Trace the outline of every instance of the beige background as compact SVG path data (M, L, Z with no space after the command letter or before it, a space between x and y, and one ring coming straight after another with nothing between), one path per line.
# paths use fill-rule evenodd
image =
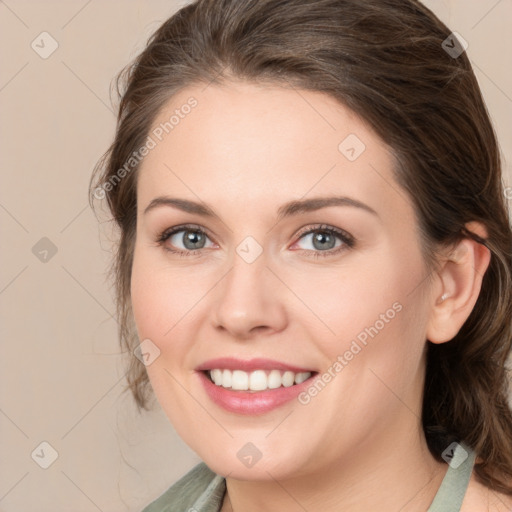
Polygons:
M139 417L129 395L121 395L123 367L117 344L113 302L104 275L110 257L108 235L101 231L87 201L87 187L92 168L112 139L115 119L109 98L110 79L143 47L150 34L184 2L119 0L42 1L0 0L1 73L0 77L1 149L0 223L2 231L2 258L0 268L0 297L2 336L0 363L0 512L139 511L200 460L178 438L160 409ZM511 0L433 0L426 2L447 24L469 42L468 54L472 60L499 137L505 159L512 163L512 75L510 68L512 5ZM46 30L58 43L57 51L44 60L30 45L34 41L39 52L51 50L51 39L39 35ZM46 440L59 456L47 470L38 465L51 460L52 449L39 444ZM506 185L512 186L512 168L507 166Z

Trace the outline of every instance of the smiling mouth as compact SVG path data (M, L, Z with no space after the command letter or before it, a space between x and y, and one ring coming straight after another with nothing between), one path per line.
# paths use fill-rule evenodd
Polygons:
M291 371L273 370L256 370L249 372L241 370L233 370L217 368L209 370L202 371L216 386L235 391L251 391L255 392L276 389L283 387L291 387L295 385L300 384L318 373L313 371L295 373Z

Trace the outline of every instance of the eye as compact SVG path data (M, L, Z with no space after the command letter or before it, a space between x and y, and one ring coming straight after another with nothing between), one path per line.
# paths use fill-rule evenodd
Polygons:
M306 247L300 248L307 256L318 257L332 256L348 249L352 248L355 244L355 239L348 233L343 230L326 225L310 226L298 233L299 241L293 245L297 245L301 241L306 241ZM198 226L194 225L183 225L170 228L166 230L158 236L157 243L167 251L182 256L191 256L200 254L202 249L215 247L204 230ZM206 245L208 240L210 240L210 246Z
M340 229L325 225L321 225L314 227L308 227L307 230L299 233L300 239L306 241L306 247L301 249L310 253L311 256L316 257L332 256L342 251L352 248L355 242L354 238L348 233Z
M185 256L199 254L199 250L206 248L206 241L209 239L205 231L197 226L187 225L183 226L176 226L165 231L159 236L157 242L170 252Z

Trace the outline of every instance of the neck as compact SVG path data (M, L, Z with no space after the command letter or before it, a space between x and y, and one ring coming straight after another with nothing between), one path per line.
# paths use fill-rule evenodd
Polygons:
M289 478L285 480L249 481L226 479L227 490L221 512L264 512L318 510L325 512L338 512L341 506L345 512L360 512L364 510L406 510L410 512L425 511L433 500L448 468L446 464L437 462L428 450L419 421L412 430L410 421L402 423L402 427L387 434L376 436L339 461L309 475Z

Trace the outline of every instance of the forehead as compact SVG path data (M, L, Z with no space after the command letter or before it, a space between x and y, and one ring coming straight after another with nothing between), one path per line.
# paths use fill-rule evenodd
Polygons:
M139 203L142 209L156 195L169 194L198 199L222 207L227 194L232 205L237 205L245 211L252 209L257 210L274 202L278 205L290 199L334 193L350 196L373 203L380 208L410 208L409 202L393 178L393 159L388 148L364 121L333 98L322 93L270 85L237 82L220 85L198 85L184 89L168 100L153 123L150 133L154 146L143 161L139 170L138 189Z

